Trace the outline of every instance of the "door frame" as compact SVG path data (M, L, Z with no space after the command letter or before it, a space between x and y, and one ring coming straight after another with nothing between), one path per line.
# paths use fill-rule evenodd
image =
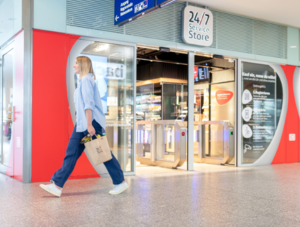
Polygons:
M136 173L136 104L135 106L136 100L136 63L137 59L136 58L137 46L135 43L131 43L112 40L107 39L95 38L91 37L81 36L76 42L72 48L71 48L68 59L67 70L66 74L67 78L67 85L68 99L71 100L73 96L69 97L70 85L71 87L69 80L70 69L72 68L72 65L70 57L72 56L73 52L78 52L78 51L83 43L90 43L97 41L98 42L120 45L131 47L133 48L133 81L133 126L132 130L133 132L132 134L133 138L132 142L131 159L131 165L132 169L128 172L124 172L125 177L126 176L131 175L135 175ZM100 175L103 177L109 176L109 174L108 173L104 173ZM76 108L70 106L71 114L72 115L73 114L72 109ZM78 46L74 46L79 42L83 42ZM73 105L72 101L71 103L70 101L69 105ZM75 47L76 49L73 48Z
M3 56L15 49L15 43L13 38L12 40L7 43L2 49L1 47L0 56L0 57L2 61L0 69L0 129L1 127L0 134L0 145L1 159L3 159L3 111L3 107L2 109L3 103L3 65L4 61ZM13 87L14 89L15 79L15 57L15 52L13 52ZM9 167L0 163L0 173L6 174ZM13 163L12 170L12 175L8 175L11 177L15 176L14 175L14 146L12 146L11 149L13 161L11 162ZM11 139L12 141L13 137L14 130L12 130L11 135ZM13 112L12 115L12 119L14 115L14 113Z

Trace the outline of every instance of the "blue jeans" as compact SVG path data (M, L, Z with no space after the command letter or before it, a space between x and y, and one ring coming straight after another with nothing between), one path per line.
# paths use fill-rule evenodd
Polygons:
M79 157L80 157L85 148L84 144L79 143L84 136L88 134L88 131L82 132L76 132L76 124L68 144L65 157L63 161L63 166L58 170L54 174L51 179L58 187L63 187L65 183L71 174ZM112 153L112 159L104 163L104 164L108 171L112 179L114 185L121 184L124 180L124 176L119 163ZM95 129L96 133L102 135L103 133L102 127L94 120L93 120L92 124Z

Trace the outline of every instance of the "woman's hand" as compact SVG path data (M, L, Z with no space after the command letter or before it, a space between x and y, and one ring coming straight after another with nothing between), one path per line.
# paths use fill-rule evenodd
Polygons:
M91 137L95 135L95 133L96 133L94 128L93 125L88 125L87 128L87 130Z
M94 128L92 124L92 110L88 109L86 110L87 126L87 130L90 135L90 136L94 136L95 134L96 133Z

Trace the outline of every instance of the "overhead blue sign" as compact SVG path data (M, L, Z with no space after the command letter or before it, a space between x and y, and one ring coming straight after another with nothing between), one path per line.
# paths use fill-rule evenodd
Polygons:
M161 5L163 3L172 3L176 1L177 0L172 0L174 1L170 0L171 1L164 0L156 0L156 5Z
M177 0L115 0L115 7L114 24L116 25L120 25L130 21L144 15L157 9L162 3L166 3L170 2L171 3Z

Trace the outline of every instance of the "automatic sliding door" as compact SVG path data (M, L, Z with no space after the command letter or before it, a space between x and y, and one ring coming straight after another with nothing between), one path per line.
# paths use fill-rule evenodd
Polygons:
M13 99L14 69L13 64L14 66L13 58L14 60L14 50L12 49L5 53L2 57L3 66L2 67L2 90L1 94L2 108L2 134L1 132L2 139L0 156L1 172L2 172L10 176L14 175L13 171L14 159L13 145L12 141L13 125Z

